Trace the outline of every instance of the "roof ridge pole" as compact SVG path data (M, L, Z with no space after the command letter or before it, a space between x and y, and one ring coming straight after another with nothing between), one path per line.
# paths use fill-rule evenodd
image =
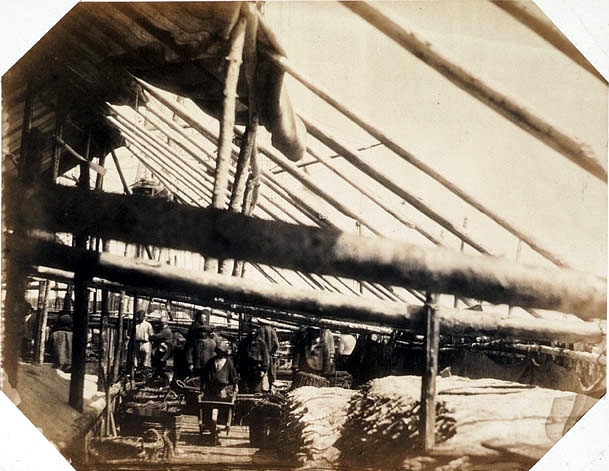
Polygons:
M454 194L511 233L528 244L532 249L557 265L562 266L568 266L559 256L542 247L541 243L512 224L478 201L454 183L397 143L396 141L372 124L362 119L359 114L334 98L326 91L296 70L285 58L269 52L268 56L285 71L316 95L325 101L382 143L397 155L431 177Z
M415 34L407 30L367 2L359 2L341 1L342 4L438 72L454 84L480 101L507 119L561 154L583 169L602 181L606 183L608 176L607 171L600 162L589 147L574 137L568 135L556 127L535 114L510 96L494 89L489 85L462 67L436 52L428 41L417 38Z
M237 87L243 52L247 19L241 14L230 35L230 50L226 60L224 94L218 144L218 152L216 164L216 172L212 197L212 207L218 209L226 209L226 201L229 171L232 153L233 130L235 122ZM218 260L206 256L204 267L205 271L218 271Z

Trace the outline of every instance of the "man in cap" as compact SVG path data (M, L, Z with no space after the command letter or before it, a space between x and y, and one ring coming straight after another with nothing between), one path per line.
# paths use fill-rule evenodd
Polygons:
M205 400L229 400L236 395L238 387L237 385L239 380L236 369L230 356L230 344L226 341L221 341L215 348L215 355L206 363L201 371L201 389L204 393Z

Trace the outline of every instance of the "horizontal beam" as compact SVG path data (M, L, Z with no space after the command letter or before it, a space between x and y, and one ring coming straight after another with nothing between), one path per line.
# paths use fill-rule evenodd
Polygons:
M55 269L68 271L85 270L90 278L97 277L128 286L137 286L172 292L177 295L220 298L264 307L309 314L333 320L347 320L410 330L421 330L425 319L422 306L409 306L401 303L284 287L206 272L192 272L151 261L133 260L111 254L86 251L51 242L33 239L25 241L8 237L9 252L24 263L47 266ZM463 335L490 335L502 337L570 342L599 342L604 334L599 323L575 321L556 322L539 319L520 319L512 317L504 317L476 311L458 311L453 309L439 308L438 313L442 332Z
M362 237L276 221L266 221L238 214L206 208L199 208L138 196L127 196L97 192L84 192L76 188L54 186L48 189L28 192L14 188L6 193L22 195L7 212L7 220L27 227L54 232L80 233L128 242L187 250L218 258L233 258L314 273L333 275L485 300L497 304L506 304L574 313L585 319L603 319L606 314L606 280L590 274L566 269L541 267L521 264L498 257L465 254L442 248L426 248L387 239Z
M391 334L392 328L363 323L355 323L349 320L333 320L320 315L310 315L281 311L276 308L261 307L257 305L239 303L234 300L227 300L220 298L203 297L198 294L178 294L172 291L152 289L148 286L127 286L114 282L93 277L89 286L93 288L111 290L115 292L125 291L126 295L145 296L183 302L228 310L238 313L247 313L265 319L272 319L278 321L287 322L286 327L291 326L295 329L302 325L315 325L334 329L342 332L361 333L370 332L387 335ZM43 278L68 283L73 283L74 274L70 271L56 269L43 266L32 267L32 275Z

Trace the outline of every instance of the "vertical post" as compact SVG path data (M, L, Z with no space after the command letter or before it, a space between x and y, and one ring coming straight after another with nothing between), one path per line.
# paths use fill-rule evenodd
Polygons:
M435 443L436 396L436 379L438 363L439 339L439 322L434 307L437 301L437 297L429 294L427 296L425 310L426 325L425 340L425 367L422 378L421 405L420 436L422 440L422 446L423 450L428 451L432 449Z
M89 293L88 288L89 274L86 266L81 266L74 272L74 305L72 351L72 366L69 397L69 404L78 411L82 412L84 407L83 395L86 366L86 351L88 335L89 309ZM88 192L90 175L88 163L81 163L78 187ZM74 244L76 248L86 250L88 238L86 234L74 234ZM91 139L91 132L89 132L85 157L89 158Z
M45 345L45 336L47 324L48 312L48 298L50 286L50 281L46 280L44 283L44 290L41 289L42 293L39 300L37 321L36 324L36 336L34 346L34 363L42 364L44 359Z
M22 261L8 253L7 260L5 266L6 296L3 310L5 314L0 344L2 355L2 366L7 376L8 381L13 387L17 386L18 365L24 333L25 299L25 292L27 285L26 267ZM31 158L40 158L31 152L32 86L28 82L23 112L23 120L21 132L21 149L18 163L19 179L25 186L30 185L34 182L28 180L28 167L31 167ZM25 231L20 227L18 221L5 221L6 225L17 234L25 235ZM8 195L3 191L4 204L16 204L18 195Z
M130 328L129 340L128 353L128 360L127 364L131 380L132 382L134 380L135 368L135 347L136 349L135 341L136 325L135 321L136 315L138 308L138 297L134 295L133 300L133 313Z
M88 275L84 267L75 271L74 280L74 310L73 323L72 366L70 386L69 404L79 412L83 412L84 407L83 396L85 371L86 369L86 352L88 329Z
M246 18L241 14L231 33L231 45L227 60L225 79L223 109L220 124L220 130L216 170L212 198L212 207L219 209L225 209L229 172L229 167L231 162L232 146L237 94L237 86L242 58L245 36ZM218 272L218 260L206 256L204 270Z
M113 383L117 381L119 376L121 361L123 356L124 338L124 311L125 291L121 290L120 294L118 310L118 328L113 365L112 381Z
M104 436L108 436L109 432L110 418L110 405L109 401L110 395L109 355L110 347L108 340L109 339L108 320L109 315L108 310L108 289L102 289L101 297L100 316L99 343L99 365L100 377L103 383L106 401L106 416L104 422Z

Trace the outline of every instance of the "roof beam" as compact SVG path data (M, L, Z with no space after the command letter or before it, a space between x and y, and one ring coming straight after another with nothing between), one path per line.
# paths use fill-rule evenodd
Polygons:
M337 294L281 287L207 272L195 273L153 262L136 261L105 253L87 251L39 240L18 241L9 238L9 244L14 255L35 265L42 265L62 270L74 271L78 267L85 269L88 277L98 277L130 286L154 287L158 290L199 297L221 297L247 303L285 310L319 315L332 320L349 320L411 330L420 330L424 324L424 312L422 306L407 306L401 303L368 299ZM537 319L522 319L472 311L461 311L438 307L437 314L442 332L468 336L483 334L492 336L524 339L557 340L565 342L599 342L604 334L599 325L593 322L563 321L559 322Z
M606 279L573 270L526 265L493 256L469 255L446 249L421 247L391 240L339 234L312 227L295 225L276 221L266 221L210 208L195 208L143 197L127 197L115 194L86 193L73 188L53 186L24 194L12 208L7 208L8 220L47 231L80 233L129 242L188 250L219 258L235 258L298 270L365 280L484 300L497 304L509 304L574 313L585 319L604 318L607 304Z

